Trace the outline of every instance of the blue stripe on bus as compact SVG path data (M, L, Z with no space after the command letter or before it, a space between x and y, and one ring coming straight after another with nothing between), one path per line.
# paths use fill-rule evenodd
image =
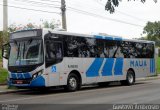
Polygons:
M20 79L24 79L23 74L24 73L17 73L17 78Z
M17 77L15 73L11 73L11 78L16 79L17 79Z
M31 78L31 77L30 73L24 73L24 77L27 78Z
M152 74L154 71L154 63L152 58Z
M116 38L113 40L122 41L122 38Z
M87 71L86 74L87 77L94 77L99 76L99 70L103 62L104 58L95 58L95 59Z
M42 76L38 76L36 79L32 80L30 86L32 87L36 86L35 87L39 86L37 87L44 87L45 85L45 80Z
M112 76L112 70L114 62L114 58L110 58L106 59L106 61L103 67L102 72L102 76Z
M114 70L114 75L123 75L123 70L122 72L123 68L123 58L116 58L116 60Z
M31 77L30 73L11 73L11 78L16 79L20 79L31 78Z
M97 35L93 36L98 39L104 39L103 36Z
M150 74L151 72L151 58L150 60Z
M113 40L113 37L107 37L109 36L105 37L106 40Z
M152 73L154 73L154 59L152 59Z
M153 59L153 73L155 73L155 59Z
M150 59L150 73L155 73L155 59Z

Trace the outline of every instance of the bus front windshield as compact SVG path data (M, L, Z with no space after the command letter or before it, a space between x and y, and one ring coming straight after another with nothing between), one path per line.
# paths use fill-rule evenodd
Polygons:
M35 65L43 63L43 53L42 44L42 40L28 39L30 40L20 41L15 41L14 39L14 42L10 43L11 48L10 50L9 65L10 66L22 66Z

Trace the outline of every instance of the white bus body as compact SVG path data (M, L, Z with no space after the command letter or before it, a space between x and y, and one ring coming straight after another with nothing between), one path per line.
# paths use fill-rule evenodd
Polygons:
M42 43L39 41L34 41L34 36L36 36L36 30L21 31L17 32L11 34L10 46L11 48L9 59L8 67L9 73L8 84L13 86L22 87L43 87L62 86L66 86L70 83L71 84L79 84L79 86L87 84L104 82L115 81L126 81L129 76L127 76L128 71L132 71L134 79L148 76L155 75L155 71L154 42L150 41L145 41L131 40L123 39L119 37L105 36L86 35L80 34L70 33L62 31L55 31L44 29L38 31L42 31L38 38L42 39ZM141 57L142 58L136 58L139 50L137 49L142 47L136 47L137 50L134 50L131 45L139 45L142 43L148 47L143 46L144 54L149 56L145 58ZM47 52L52 50L54 52L56 48L57 56L53 56L59 60L52 60ZM84 39L86 38L91 39L95 42L88 41L90 40L80 41L81 43L80 45L79 41L73 41L77 37ZM102 56L95 56L98 52L102 54L104 50L106 46L106 54L108 51L108 57ZM74 78L73 81L68 79L70 74L75 74L78 80L74 83ZM74 45L67 44L63 44L68 42L64 40L65 38L66 40L68 35L74 37L71 39L68 37L73 44ZM103 43L101 47L97 47L93 43L102 41ZM58 37L58 35L65 37L62 43L61 40L56 40ZM52 45L55 46L53 50L51 47L51 44L52 40L55 44ZM116 50L116 48L112 42L116 42L116 45L120 45ZM110 56L114 54L112 51L116 51L115 58ZM118 50L121 54L123 51L123 55L119 54L116 56ZM107 50L107 45L110 45L110 50ZM71 50L65 53L66 48ZM17 55L14 54L15 50L18 52ZM16 56L16 59L14 63L14 58L10 58ZM89 48L84 49L87 44ZM35 50L38 53L33 54L32 54ZM87 57L86 53L87 54L93 57ZM33 37L28 40L28 36ZM131 58L127 58L129 53ZM126 48L131 52L125 51ZM21 59L23 55L26 58ZM69 57L66 57L65 54L69 55ZM78 48L75 52L74 48ZM46 59L48 54L48 62ZM95 52L92 53L92 48ZM73 55L74 54L78 57L74 57ZM78 87L72 90L77 90ZM25 43L21 42L27 40ZM135 54L133 56L131 51ZM36 54L39 56L35 58ZM29 57L34 56L33 59ZM32 32L30 33L24 33L26 32ZM127 42L126 43L121 44L123 42ZM130 45L129 47L124 45ZM80 51L81 48L84 51ZM31 65L25 65L29 63ZM42 47L40 50L40 45ZM34 64L39 64L35 66ZM37 44L39 47L36 47ZM31 54L28 53L31 51ZM86 44L84 42L88 42ZM46 49L50 48L50 50ZM85 50L85 54L83 53ZM150 54L146 52L150 52ZM96 53L95 51L96 47Z

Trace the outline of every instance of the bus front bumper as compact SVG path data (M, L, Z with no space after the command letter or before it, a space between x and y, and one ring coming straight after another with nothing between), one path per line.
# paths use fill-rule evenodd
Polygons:
M10 79L8 80L8 84L9 86L22 87L26 87L30 88L35 87L45 87L45 79L41 76L36 77L38 78L32 79L21 79L23 80L17 79Z

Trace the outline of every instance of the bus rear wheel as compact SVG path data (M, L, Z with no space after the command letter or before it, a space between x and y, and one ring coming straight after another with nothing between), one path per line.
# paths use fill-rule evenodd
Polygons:
M134 84L135 82L135 76L133 71L132 70L128 70L126 78L126 80L122 80L121 83L123 85L128 85L129 86Z
M67 84L65 88L67 91L72 92L76 91L78 88L79 80L77 75L73 73L71 73L68 77Z

